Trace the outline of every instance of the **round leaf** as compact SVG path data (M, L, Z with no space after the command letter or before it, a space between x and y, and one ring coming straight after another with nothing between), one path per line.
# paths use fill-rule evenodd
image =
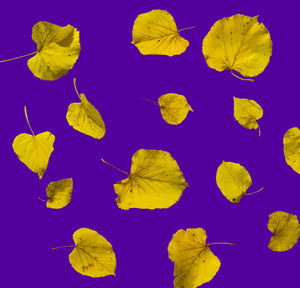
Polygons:
M250 176L248 172L244 167L237 163L223 161L221 165L219 166L217 171L216 178L217 185L221 191L224 196L231 202L235 203L239 203L241 198L245 195L248 188L252 185L252 181Z
M257 121L259 119L263 116L263 110L259 104L253 100L245 99L241 99L234 97L234 116L238 123L247 129L255 129L259 128ZM259 133L260 135L260 131L259 129Z
M174 276L176 276L174 283L174 287L189 288L197 287L207 282L211 281L218 271L221 264L218 258L210 250L206 243L206 238L207 236L205 230L201 228L196 229L178 230L174 235L168 246L169 259L174 262Z
M49 208L55 209L59 209L64 207L68 205L70 203L73 189L73 182L72 178L67 178L69 179L63 179L56 182L51 182L47 187L46 191L49 198L46 205Z
M297 216L295 215L280 211L278 211L269 215L268 228L273 234L268 245L269 249L273 251L286 251L290 249L297 243L300 236L300 227Z
M300 174L300 132L299 128L295 127L290 129L285 133L283 140L284 149L284 153L285 159L287 163L293 170L299 174Z
M167 208L173 205L178 201L186 187L188 186L177 163L168 152L157 150L151 150L141 149L134 154L132 158L131 172L127 178L113 185L118 196L116 200L118 207L126 210L132 208L146 209Z
M30 170L38 174L39 178L41 179L48 165L49 159L54 149L53 144L55 140L55 136L49 132L44 132L37 135L32 135L24 133L17 136L14 140L12 146L14 151L17 155L20 161L24 163Z
M79 31L72 26L68 25L66 27L62 27L43 21L41 21L33 26L32 33L32 38L37 45L37 51L36 55L28 60L28 67L35 76L43 80L55 80L68 73L69 70L72 69L79 56L80 50L81 49L79 41Z
M185 97L182 95L171 93L168 94L163 95L158 99L158 103L161 109L161 113L164 120L168 123L173 125L177 125L181 123L186 117L189 111L194 111L188 103Z
M214 24L204 39L202 48L204 56L208 66L218 71L223 71L227 69L231 71L235 70L245 77L254 77L262 73L269 62L269 59L272 53L272 43L269 32L263 24L258 22L257 17L250 17L238 14L233 16L219 20Z
M165 55L172 56L182 54L186 49L189 45L189 42L180 36L180 35L175 22L171 14L164 10L153 10L149 12L141 14L135 20L132 32L132 36L133 38L132 43L139 49L140 53L145 55L152 54Z
M75 244L74 250L70 253L69 258L70 263L74 269L82 275L86 275L92 277L103 277L109 275L115 275L116 263L116 259L113 250L112 246L103 236L99 235L96 231L86 228L81 228L74 232L73 237Z

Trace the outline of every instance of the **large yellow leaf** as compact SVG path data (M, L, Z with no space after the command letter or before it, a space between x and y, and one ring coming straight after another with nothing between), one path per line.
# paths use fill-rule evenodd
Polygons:
M252 181L250 175L246 169L238 163L228 162L223 161L221 165L219 166L217 171L216 178L217 185L221 191L224 196L230 201L234 203L239 203L241 199L244 195L251 195L260 192L263 188L255 192L249 193L246 194L247 189L252 185Z
M99 235L96 231L86 228L81 228L73 233L73 238L75 245L58 247L52 249L64 248L69 247L75 247L69 256L70 263L75 270L80 274L92 277L104 277L110 275L115 275L116 263L116 258L112 246L103 236Z
M278 211L269 215L268 228L273 234L268 245L269 248L274 251L286 251L290 249L297 243L300 236L300 227L297 216L295 215L280 211Z
M53 144L55 140L55 136L49 132L45 132L35 135L33 131L30 126L27 114L26 107L24 107L25 115L27 122L32 133L32 135L24 133L17 136L14 140L12 146L14 151L17 155L20 161L24 163L30 170L38 174L39 178L41 179L48 165L49 160L50 156L54 149Z
M151 150L141 149L134 154L132 158L131 172L129 174L117 168L120 171L128 175L129 177L113 185L118 196L116 200L118 207L126 210L132 208L148 209L167 208L171 206L177 202L181 196L184 189L188 186L177 163L168 152L157 150ZM103 162L107 163L102 159Z
M51 182L47 187L46 192L49 199L47 201L46 206L49 208L56 209L60 209L66 206L70 203L72 195L73 187L73 182L72 178L67 178L69 179L63 179L55 182Z
M204 39L202 47L204 56L208 66L218 71L222 71L227 69L235 76L243 80L247 80L239 77L232 72L234 70L238 72L245 77L254 77L262 73L269 62L269 59L272 53L272 43L269 32L263 24L258 22L257 17L250 17L240 14L218 20L212 27ZM246 79L252 81L252 79Z
M164 10L152 10L152 11L138 15L134 23L132 34L133 39L132 43L139 49L140 53L145 55L152 54L165 55L172 56L182 54L186 49L189 45L189 42L180 36L180 31L184 30L189 28L182 29L178 31L175 21L171 14Z
M97 109L89 102L84 94L79 94L76 87L76 80L74 77L74 84L75 90L77 94L81 101L80 103L70 103L66 117L69 124L71 126L76 130L97 139L101 139L104 135L106 130L105 125L101 116Z
M33 26L32 34L32 38L37 45L37 51L35 56L28 60L28 66L29 68L35 76L43 80L55 80L68 73L73 67L78 58L80 52L79 31L74 27L69 25L62 27L47 22L41 21Z
M300 174L300 132L299 128L295 127L293 127L286 132L283 139L284 151L284 153L285 159L287 163L293 170L299 174Z
M158 99L158 103L161 109L161 113L164 120L168 123L173 125L177 125L181 123L186 117L189 111L194 111L188 103L185 97L182 95L171 93L168 94L163 95Z
M176 276L174 283L174 288L192 288L197 287L207 282L211 281L218 271L221 264L219 260L211 251L208 246L214 244L225 244L234 245L230 243L214 243L206 244L206 240L207 236L205 230L201 228L196 229L178 230L174 235L168 246L169 259L174 262L174 276Z
M259 104L253 100L245 99L241 99L234 97L234 116L236 120L237 120L239 124L248 129L259 129L259 136L261 133L260 128L257 122L257 120L261 118L263 115L263 110Z

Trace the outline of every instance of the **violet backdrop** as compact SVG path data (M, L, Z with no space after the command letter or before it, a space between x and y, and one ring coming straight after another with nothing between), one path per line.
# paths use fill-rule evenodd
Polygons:
M214 279L202 287L297 287L300 255L299 243L289 251L280 253L270 251L267 246L271 235L267 228L268 215L279 210L299 215L300 176L286 164L283 152L283 135L291 127L300 126L299 99L299 64L298 10L295 1L285 1L281 4L270 1L55 1L29 1L10 3L4 0L1 6L1 60L36 51L36 46L31 37L32 25L41 20L64 26L70 23L80 31L81 53L73 69L65 76L54 82L43 81L33 76L24 59L0 64L2 104L1 117L2 128L1 145L2 184L1 233L1 287L8 287L132 287L173 287L173 263L168 259L167 246L173 235L178 229L202 227L206 230L209 242L233 242L236 246L218 245L210 246L221 262L221 267ZM270 32L273 43L273 54L265 71L253 83L236 79L228 71L218 72L207 66L202 53L202 41L216 20L239 13L251 16L260 15L258 19ZM168 209L150 211L133 209L125 212L116 206L113 185L126 176L101 162L101 157L129 173L132 155L140 148L166 150L176 159L189 185L177 204ZM181 56L143 56L130 42L133 23L138 14L147 12L154 9L165 9L173 15L179 29L196 25L196 29L183 31L181 35L191 43ZM116 277L90 278L79 274L69 265L68 256L72 248L51 250L52 246L73 245L72 233L80 227L88 227L103 235L113 246L117 261ZM35 134L50 130L56 137L54 150L42 180L19 161L12 148L13 139L20 133L30 133L23 110L25 104L27 108L30 122ZM76 76L78 90L86 96L100 112L106 124L107 132L103 139L97 140L78 132L67 124L66 115L69 103L79 101L72 84ZM259 194L244 197L239 204L230 203L220 192L215 181L216 170L223 160L240 163L250 172L253 182L249 192L265 187ZM181 125L173 126L164 122L157 107L141 98L145 97L156 101L159 96L171 92L185 95L194 110ZM254 99L264 108L264 117L259 121L263 136L258 137L258 131L244 129L233 117L233 96ZM46 198L45 190L49 182L69 177L74 179L73 199L68 206L60 210L49 210L37 197Z

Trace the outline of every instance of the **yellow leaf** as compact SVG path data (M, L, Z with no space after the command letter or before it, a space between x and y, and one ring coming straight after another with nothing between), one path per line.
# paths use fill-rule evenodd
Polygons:
M206 240L207 236L205 230L201 228L196 229L178 230L174 235L168 246L169 259L174 263L174 276L177 276L174 281L174 288L192 288L197 287L207 282L211 281L218 271L221 264L219 260L211 251L208 246L214 244L224 244L235 245L230 243L214 243L206 244Z
M259 125L258 126L257 120L261 118L263 115L263 110L259 104L253 100L245 99L241 99L233 97L234 99L234 116L236 120L237 120L239 124L248 129L259 129L259 137L261 133Z
M116 200L118 207L126 210L132 208L146 209L167 208L171 206L177 202L181 196L184 189L188 186L177 163L168 152L157 150L151 150L141 149L134 154L132 159L131 172L130 174L119 169L102 160L105 163L128 175L129 177L113 185L118 196Z
M194 111L188 103L185 97L182 95L171 93L168 94L163 95L158 99L158 103L160 107L162 116L164 120L168 123L173 125L177 125L181 123L186 117L189 111Z
M96 231L86 228L81 228L73 233L73 238L75 245L58 247L52 249L64 248L69 247L75 247L69 256L70 263L75 270L80 274L96 278L97 277L104 277L110 275L115 275L116 264L116 260L114 252L112 246L103 236L99 235Z
M72 178L67 178L69 179L63 179L56 182L51 182L48 186L46 190L48 198L49 198L46 205L49 208L55 209L59 209L64 207L68 205L70 203L73 189L73 182Z
M175 21L171 14L164 10L152 10L152 11L138 15L134 23L132 34L133 39L132 43L137 47L141 54L146 55L152 54L161 55L165 55L170 56L179 55L183 53L189 45L189 42L180 36L180 31L187 30L185 29L195 28L193 27L182 29L178 31Z
M273 251L280 251L278 252L286 251L290 249L297 243L300 236L300 227L297 216L295 215L280 211L278 211L269 215L268 228L273 234L268 245L269 249Z
M69 70L72 69L79 56L80 50L81 49L79 41L79 31L72 26L68 25L66 27L62 27L43 21L41 21L33 26L32 34L32 38L37 45L37 51L35 56L28 60L28 67L35 76L43 80L55 80L68 73Z
M300 174L300 132L299 128L295 127L290 129L285 133L283 141L284 147L284 151L285 159L287 163L293 170L299 174Z
M30 170L38 174L39 178L41 179L48 165L49 160L50 156L54 149L53 144L55 140L55 136L49 132L44 132L37 135L34 134L29 123L27 114L26 107L24 107L25 115L28 125L33 135L23 133L17 136L14 140L12 146L14 151L17 155L20 161L24 163Z
M219 20L214 24L204 39L202 48L204 56L208 66L218 71L223 71L227 69L235 76L240 79L254 81L251 79L243 79L239 77L232 72L234 70L238 72L245 77L254 77L262 73L269 62L269 59L272 53L272 43L269 32L263 24L258 22L257 17L250 17L238 14L233 16Z
M80 103L70 103L66 117L69 124L71 126L76 130L97 139L101 139L104 135L106 130L105 125L101 116L97 109L89 102L84 94L79 94L76 87L76 80L74 77L74 84L75 90L77 94L81 101Z
M252 185L252 181L250 176L248 172L244 167L237 163L223 161L221 165L219 166L217 171L216 178L217 185L221 191L224 196L230 201L234 203L239 203L241 199L244 195L251 195L260 192L263 188L255 192L249 193L246 194L247 189Z

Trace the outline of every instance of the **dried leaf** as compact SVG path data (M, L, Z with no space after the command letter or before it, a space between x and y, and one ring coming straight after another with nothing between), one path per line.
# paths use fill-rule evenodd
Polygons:
M300 236L300 227L297 216L295 215L280 211L278 211L269 215L268 229L273 233L273 235L270 240L268 247L273 251L280 251L278 252L286 251L290 249L297 243Z
M167 208L171 206L177 202L181 196L184 189L188 186L177 163L168 152L157 150L151 150L141 149L134 154L132 160L131 172L130 174L119 169L109 164L102 159L102 161L111 166L128 175L129 177L115 184L114 185L115 192L119 195L116 200L118 207L126 210L132 208L146 209Z
M116 263L116 258L112 246L103 236L99 235L96 231L86 228L81 228L74 232L73 237L75 245L58 247L52 249L64 248L69 247L75 247L69 256L70 263L75 270L80 274L96 278L97 277L104 277L110 275L115 275Z
M24 163L30 170L38 174L39 178L41 179L48 165L49 159L54 149L53 144L55 140L55 136L51 133L47 131L36 135L34 134L29 123L27 114L26 107L24 107L25 115L27 122L32 133L32 135L24 133L18 135L14 140L12 146L14 151L17 155L20 161Z
M193 110L189 104L184 96L178 94L171 93L163 95L158 99L158 103L161 109L161 113L164 120L168 123L173 125L177 125L183 122L183 121L187 116L188 112Z
M79 94L76 87L76 80L74 77L74 86L77 94L81 101L80 103L70 103L66 117L69 124L71 126L76 130L80 132L90 136L97 139L101 139L105 134L106 130L104 122L100 114L96 108L89 102L84 94Z
M189 45L189 42L180 36L179 32L188 28L182 29L178 31L175 21L171 14L164 10L152 10L152 11L145 13L139 15L135 20L132 32L132 36L133 38L132 43L137 47L141 54L146 55L152 54L172 56L182 54L186 50Z
M247 80L254 81L251 79L243 79L233 73L233 69L245 77L255 77L264 71L269 62L269 59L272 53L272 43L269 32L263 24L258 22L257 17L250 17L239 14L236 15L218 20L212 27L204 39L202 48L205 59L209 67L219 71L229 70L233 75L242 80Z
M66 206L70 203L72 195L73 187L73 182L72 178L67 178L69 179L63 179L55 182L51 182L48 186L46 190L47 195L49 199L48 200L46 206L49 208L56 209L60 209Z
M235 203L239 203L241 199L244 195L251 195L260 192L263 188L255 192L249 193L246 194L247 189L252 185L252 181L250 175L246 169L238 163L228 162L223 161L221 165L219 166L217 171L216 178L217 185L221 191L224 196L231 202Z
M293 170L299 174L300 174L300 132L299 128L295 127L293 127L286 132L284 136L283 142L284 148L284 153L285 159L287 163Z
M263 115L263 110L259 104L253 100L235 98L234 96L234 116L238 123L247 129L259 129L259 137L261 133L260 128L257 122L257 120L261 118Z
M79 41L79 31L72 26L68 25L66 27L62 27L43 21L41 21L33 26L32 34L32 38L37 45L37 52L35 56L28 60L28 67L35 76L43 80L55 80L68 73L69 70L72 69L79 56L80 51L81 49Z
M212 280L219 270L221 264L219 259L213 254L209 248L210 245L215 244L225 244L234 245L230 243L214 243L206 244L206 240L207 236L205 230L201 228L196 229L178 230L174 235L168 246L169 259L174 262L174 276L176 276L174 283L174 287L179 288L192 288L197 287Z

